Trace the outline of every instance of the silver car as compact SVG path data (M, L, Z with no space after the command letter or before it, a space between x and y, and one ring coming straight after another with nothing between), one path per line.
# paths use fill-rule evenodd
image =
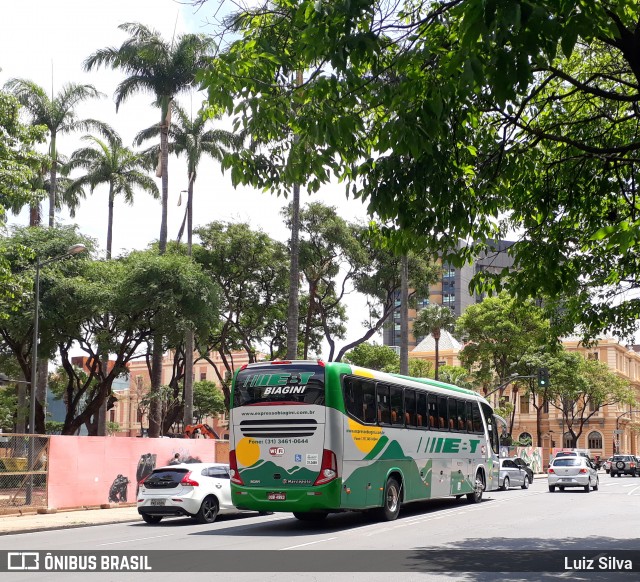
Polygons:
M550 492L554 492L557 486L561 491L567 487L581 487L587 492L598 490L599 482L597 471L594 466L588 459L581 456L567 456L554 459L548 470L548 486Z
M513 486L519 486L523 489L528 489L530 482L530 478L526 469L519 465L512 458L502 458L500 462L499 485L501 490L506 490Z

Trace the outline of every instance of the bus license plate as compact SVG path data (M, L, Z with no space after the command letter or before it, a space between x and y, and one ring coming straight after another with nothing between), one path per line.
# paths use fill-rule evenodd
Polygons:
M282 501L286 500L286 493L282 492L271 492L267 494L267 499L270 500L278 501Z

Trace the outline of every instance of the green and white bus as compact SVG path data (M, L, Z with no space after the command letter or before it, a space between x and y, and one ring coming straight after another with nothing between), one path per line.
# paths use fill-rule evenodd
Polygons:
M336 362L308 361L272 361L246 365L236 372L232 386L230 420L230 464L232 499L237 508L271 512L292 512L300 520L320 520L329 513L350 510L376 510L384 520L396 520L402 503L451 496L466 496L471 503L481 502L483 490L497 490L499 478L499 447L497 421L488 402L476 392L429 379L420 379L384 373Z

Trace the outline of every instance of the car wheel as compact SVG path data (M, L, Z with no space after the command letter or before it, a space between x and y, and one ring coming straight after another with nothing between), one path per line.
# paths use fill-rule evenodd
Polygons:
M590 479L588 483L585 487L584 485L584 491L587 493L589 493L591 489L591 482Z
M509 489L510 485L510 481L508 477L505 477L505 478L501 487L501 490L505 491L505 490Z
M625 467L625 462L623 461L617 461L616 464L616 468L620 470L623 470Z
M599 487L599 479L597 476L595 485L593 486L593 490L596 491L598 491Z
M323 520L329 515L325 512L293 512L294 517L299 520L303 521L312 522L318 522Z
M163 516L151 515L142 514L142 519L148 524L156 524L160 522L162 520Z
M549 485L549 492L555 492L555 486Z
M377 512L379 519L386 521L391 521L396 520L400 512L401 500L401 495L400 486L395 478L391 477L387 480L384 492L383 501L383 505Z
M484 481L480 472L476 472L474 492L467 494L467 499L469 503L481 503L484 489Z
M528 489L529 485L529 477L525 475L523 483L521 487L523 489Z
M613 479L615 476L615 472L611 471L610 474L610 475Z
M209 496L204 499L198 512L195 516L198 522L203 523L213 523L216 519L219 511L219 507L218 500L213 496Z

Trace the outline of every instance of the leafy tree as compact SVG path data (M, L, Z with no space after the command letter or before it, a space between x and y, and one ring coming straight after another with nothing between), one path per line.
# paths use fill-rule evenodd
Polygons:
M119 135L109 127L107 140L103 140L93 136L86 136L82 138L91 145L74 151L64 171L71 172L77 169L85 170L84 174L70 181L66 189L67 196L84 196L87 187L92 194L97 186L104 185L108 186L108 214L106 252L106 258L111 259L112 250L114 207L114 203L116 195L123 195L126 203L132 205L134 198L134 189L139 188L149 193L156 199L159 195L158 188L151 178L144 172L148 167L148 163L141 154L137 154L122 145L122 141Z
M73 109L84 100L98 97L102 95L92 85L69 83L63 86L62 90L54 97L49 97L46 91L40 86L30 80L14 78L9 80L4 87L12 92L24 107L31 114L33 125L46 126L50 137L49 154L50 160L49 169L50 173L49 184L49 226L54 227L55 208L57 203L56 192L58 165L57 139L59 135L76 131L87 130L98 123L93 120L78 120Z
M376 370L385 371L392 369L399 369L399 357L395 350L388 346L362 342L344 355L344 360L348 363L354 365Z
M195 382L193 386L194 392L194 409L197 413L196 416L198 424L206 417L213 417L222 414L226 411L224 395L222 391L214 382L203 380L204 381Z
M187 245L188 255L192 256L193 214L193 193L198 167L203 155L207 155L217 161L221 161L224 153L229 150L239 148L242 144L242 137L221 129L211 129L207 127L208 116L202 111L197 112L195 119L191 119L182 108L174 103L173 109L176 116L168 131L169 145L169 152L185 156L187 160L187 200L185 216L178 237L179 242L187 222ZM185 341L185 365L184 388L185 393L184 412L184 423L188 425L193 414L193 363L194 341L193 330L187 330ZM144 141L160 134L160 129L157 125L140 132L133 141L138 145ZM156 153L160 148L153 148L149 151Z
M439 378L441 381L471 390L475 388L468 370L459 366L444 365L439 367Z
M478 384L482 386L485 393L496 383L501 382L516 372L516 368L530 351L546 344L549 338L548 334L549 324L544 315L543 310L529 300L522 302L502 292L499 296L485 298L481 303L469 306L456 322L456 336L465 338L466 344L459 354L460 361L467 369L472 370Z
M435 379L438 380L439 358L439 342L442 330L448 331L452 329L455 321L455 314L448 307L437 304L429 304L420 310L414 320L413 327L415 337L432 335L435 341Z
M9 94L0 91L0 223L4 223L7 209L14 211L26 204L35 205L44 194L41 190L33 190L31 186L41 167L44 162L44 157L37 153L34 148L39 143L43 141L45 128L41 126L29 127L22 124L19 117L20 109L19 102Z
M636 407L637 403L635 392L628 382L609 370L607 365L596 360L585 359L580 353L570 352L565 352L558 366L551 367L549 371L554 398L549 403L562 413L565 430L571 434L571 442L570 446L575 447L588 422L602 407L617 404L624 404Z
M232 114L262 149L261 158L242 153L227 157L235 181L283 192L298 179L317 189L335 173L345 180L352 193L368 201L370 211L389 227L396 242L427 244L446 252L456 264L476 254L486 241L516 230L523 234L510 250L521 268L515 273L481 273L476 280L480 288L508 286L514 293L548 297L563 304L553 324L565 330L580 322L591 337L608 328L627 336L636 326L640 305L627 291L637 288L637 249L640 238L636 203L637 129L640 80L637 0L584 2L577 0L523 3L519 0L483 3L471 0L444 3L422 1L392 5L366 0L345 5L311 0L271 0L233 21L240 33L203 76L211 104ZM306 79L300 88L280 83L301 69ZM292 126L297 137L295 147L288 144ZM478 241L474 245L458 247L459 239ZM295 114L285 105L294 100Z
M248 224L238 223L214 222L196 231L201 241L193 250L195 260L220 289L221 307L221 320L199 335L198 350L202 358L207 359L213 365L228 402L229 394L224 382L224 371L233 372L232 351L243 350L249 355L249 361L255 361L258 353L263 347L272 358L283 354L282 350L286 349L286 322L288 269L287 250L283 244L272 239L262 231L252 230ZM225 370L219 370L207 356L211 350L219 353Z
M214 45L213 40L203 35L188 34L182 35L170 43L164 40L158 32L138 23L125 23L118 27L131 36L118 48L111 47L98 50L87 58L84 63L85 70L90 70L103 65L122 70L129 76L117 86L115 94L116 109L133 94L140 92L150 92L156 97L155 105L160 108L160 157L157 173L162 182L162 214L159 241L160 254L165 252L167 244L168 189L168 135L174 99L194 84L197 70L204 66ZM151 391L159 391L161 379L162 355L161 347L162 338L158 337L153 345ZM159 411L156 407L160 399L154 398L151 405L149 435L156 438L160 431Z

